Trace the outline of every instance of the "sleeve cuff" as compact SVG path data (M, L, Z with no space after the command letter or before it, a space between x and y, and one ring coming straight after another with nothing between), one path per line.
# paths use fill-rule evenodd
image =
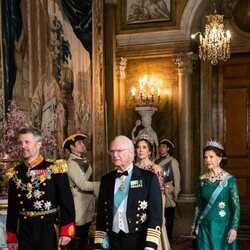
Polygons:
M17 235L15 233L9 232L7 230L7 238L6 242L9 243L16 243L17 241Z
M70 224L65 225L60 228L60 236L66 236L72 238L74 238L75 234L75 225L74 223L70 223Z

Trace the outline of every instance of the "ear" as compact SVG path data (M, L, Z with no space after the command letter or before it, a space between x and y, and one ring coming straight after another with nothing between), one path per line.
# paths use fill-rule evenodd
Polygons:
M37 143L38 147L41 148L42 144L42 142L40 141L38 142Z

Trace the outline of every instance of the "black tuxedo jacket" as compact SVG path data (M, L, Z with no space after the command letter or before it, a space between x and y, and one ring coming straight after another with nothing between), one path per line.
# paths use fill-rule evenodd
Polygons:
M158 179L156 175L149 171L141 169L134 165L129 188L127 206L127 220L129 229L129 233L142 233L146 235L145 242L145 246L157 249L158 241L159 241L162 222L162 197ZM109 173L102 178L101 183L99 196L97 210L97 217L95 239L95 249L101 249L100 245L102 242L106 234L112 233L113 219L114 189L116 176L116 170ZM147 220L143 219L146 213Z

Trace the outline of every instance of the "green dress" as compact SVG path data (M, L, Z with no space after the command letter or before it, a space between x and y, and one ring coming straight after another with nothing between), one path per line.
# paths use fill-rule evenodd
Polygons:
M228 233L230 229L234 229L237 231L239 225L240 211L240 204L237 183L235 177L231 176L228 180L223 182L219 180L211 182L207 179L198 179L196 188L197 192L197 203L195 211L194 223L196 230L196 236L197 240L196 242L197 250L234 250L238 249L237 240L230 244L227 241ZM222 190L209 211L198 226L197 225L200 216L206 207L209 200L214 191L219 185L224 185Z

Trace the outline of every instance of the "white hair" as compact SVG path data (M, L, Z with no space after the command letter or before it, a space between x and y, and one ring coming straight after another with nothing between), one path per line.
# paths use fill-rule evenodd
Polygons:
M115 137L111 143L111 144L116 140L122 141L123 143L127 144L128 148L129 151L134 154L134 150L135 151L133 142L126 136L122 135L119 135Z

